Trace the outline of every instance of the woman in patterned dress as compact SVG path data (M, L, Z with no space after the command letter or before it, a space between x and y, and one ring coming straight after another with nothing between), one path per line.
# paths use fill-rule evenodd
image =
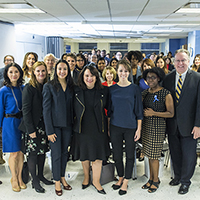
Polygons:
M45 192L45 189L40 185L40 181L47 185L55 184L51 181L49 181L44 177L43 172L45 160L45 154L49 149L47 136L46 136L44 123L42 113L43 108L42 107L42 100L43 102L42 94L43 84L47 82L47 68L44 62L38 61L33 65L30 82L26 85L23 91L22 98L22 103L23 119L19 127L19 129L23 131L22 138L22 149L23 153L28 155L28 165L32 178L32 187L35 188L36 192L43 193ZM36 171L38 172L36 175Z
M166 125L165 118L169 118L173 117L174 113L173 99L169 91L160 86L159 83L164 79L165 75L163 70L157 67L145 70L143 74L144 80L146 80L150 88L145 90L142 94L143 100L144 114L144 118L142 124L142 141L144 153L149 159L150 178L146 184L142 186L142 189L148 189L149 193L155 192L159 186L160 182L158 177L159 167L159 159L161 156L162 149L165 136Z

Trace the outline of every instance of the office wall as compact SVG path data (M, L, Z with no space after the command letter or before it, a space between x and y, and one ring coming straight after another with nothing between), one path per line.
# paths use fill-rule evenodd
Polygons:
M0 49L0 68L4 66L3 61L4 56L8 54L14 56L14 58L16 57L16 53L15 30L14 25L9 23L0 22L0 42L1 40Z
M24 56L27 52L34 52L38 54L38 60L43 60L45 55L46 55L46 43L45 36L43 36L35 35L23 32L16 32L16 50L17 48L16 57L16 62L22 65Z
M174 56L175 51L178 49L182 48L182 44L183 45L187 44L187 38L181 38L179 39L169 39L169 51L171 51L173 56Z

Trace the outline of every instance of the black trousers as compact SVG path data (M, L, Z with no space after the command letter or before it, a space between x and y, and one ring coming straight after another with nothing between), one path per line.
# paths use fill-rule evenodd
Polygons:
M114 157L115 164L117 171L119 177L123 177L124 175L123 153L123 140L125 140L125 150L126 156L125 173L125 177L126 179L130 179L132 176L133 169L134 163L135 149L135 145L134 138L136 129L131 129L118 127L113 125L111 125L110 128L110 134L112 146L113 154L113 159Z
M68 159L68 148L70 143L72 132L72 128L70 127L59 128L55 127L54 129L57 136L56 140L54 143L50 142L51 152L52 162L52 166L53 178L55 181L59 181L61 178L65 176L65 172Z
M196 157L197 159L196 152L196 148L197 140L193 139L193 135L186 137L181 136L181 135L178 129L176 135L168 135L169 146L174 170L175 178L175 179L180 180L181 185L182 184L189 185L191 184L190 178L191 179L194 173L196 162Z

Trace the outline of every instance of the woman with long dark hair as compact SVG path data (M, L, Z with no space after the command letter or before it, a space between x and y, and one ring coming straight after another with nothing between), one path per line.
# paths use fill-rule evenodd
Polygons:
M36 61L37 63L38 57L38 55L36 53L32 52L27 52L24 57L22 69L24 73L23 76L24 80L24 84L28 83L31 78L32 68L33 65Z
M46 179L43 174L45 159L45 154L49 149L47 135L46 137L44 122L42 114L42 92L43 86L47 81L47 68L44 62L38 61L33 65L32 69L31 78L29 82L25 87L23 91L22 98L22 105L23 119L19 127L19 129L23 131L22 138L22 149L23 153L28 155L28 167L32 177L32 187L35 188L36 192L40 193L44 193L45 189L40 185L40 181L47 185L53 184L53 182Z
M0 127L2 127L2 133L3 153L10 153L9 161L9 165L11 172L12 176L11 181L13 191L18 192L22 189L26 189L26 186L22 180L22 176L21 176L23 164L23 158L24 160L23 154L21 151L21 132L18 128L21 121L22 115L22 95L23 85L22 87L23 81L23 72L20 66L15 63L11 63L5 67L4 74L4 86L0 90Z
M43 113L46 130L47 135L50 142L52 162L52 166L53 178L55 181L55 191L58 196L62 195L61 183L65 190L70 190L73 188L65 181L65 172L66 166L68 159L68 149L70 142L72 133L73 109L73 101L72 103L73 95L73 80L71 76L69 64L64 60L59 60L55 66L54 79L44 85L43 92Z

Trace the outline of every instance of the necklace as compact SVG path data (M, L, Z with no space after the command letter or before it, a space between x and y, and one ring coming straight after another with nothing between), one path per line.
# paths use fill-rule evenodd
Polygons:
M19 109L18 101L17 100L12 87L11 86L11 90L16 103L17 109L20 111L22 111L22 109ZM19 87L21 92L22 94L22 90L21 87Z

